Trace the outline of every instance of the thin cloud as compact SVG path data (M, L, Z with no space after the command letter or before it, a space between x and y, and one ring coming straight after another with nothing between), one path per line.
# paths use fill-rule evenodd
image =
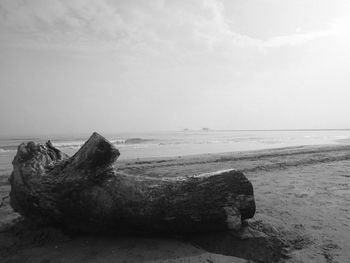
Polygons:
M185 5L173 5L169 2L163 1L150 2L142 5L134 5L127 10L118 2L111 3L103 0L99 1L45 1L35 0L26 2L13 0L0 2L0 31L2 35L2 42L11 45L29 48L39 48L80 51L116 51L131 52L138 51L151 53L185 51L189 49L194 50L212 50L218 47L228 50L237 47L269 48L301 45L310 41L334 35L335 31L331 28L320 31L308 32L282 36L277 36L264 40L235 32L232 28L232 22L224 14L225 7L222 2L215 0L198 1L192 0L192 7L187 0Z

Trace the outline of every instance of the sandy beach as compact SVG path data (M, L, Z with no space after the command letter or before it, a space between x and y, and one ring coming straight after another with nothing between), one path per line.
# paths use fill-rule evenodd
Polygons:
M99 262L212 263L350 263L350 105L348 101L350 94L350 1L304 0L300 1L158 0L92 0L0 0L0 263L95 263Z
M232 168L243 171L253 185L257 209L255 216L248 223L262 233L277 238L282 244L280 249L273 250L276 243L261 243L263 239L256 238L253 242L248 239L238 240L226 233L213 234L188 238L118 237L67 236L54 229L38 229L20 222L19 216L11 210L7 196L10 190L7 173L2 174L0 180L0 229L0 262L245 262L249 259L260 262L350 262L350 182L350 146L337 146L305 146L256 151L198 155L182 157L124 160L117 162L117 166L120 172L138 176L167 177L188 176ZM273 253L268 257L264 257L263 253L267 251Z

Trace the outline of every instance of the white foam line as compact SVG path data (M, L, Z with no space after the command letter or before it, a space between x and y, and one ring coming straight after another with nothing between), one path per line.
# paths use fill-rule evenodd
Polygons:
M233 169L234 168L230 169L226 169L213 172L204 173L196 175L192 176L196 178L208 177L216 175L227 172L235 171L237 169Z

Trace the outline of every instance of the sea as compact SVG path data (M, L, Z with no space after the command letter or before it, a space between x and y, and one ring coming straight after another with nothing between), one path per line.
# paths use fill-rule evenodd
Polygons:
M121 154L119 159L137 159L163 157L170 157L212 153L244 151L278 148L293 146L314 145L345 144L350 144L350 130L286 130L222 131L217 131L205 129L201 130L190 130L167 132L120 133L110 134L100 134L105 137L118 148ZM54 146L69 155L73 155L83 144L91 134L80 134L78 135L12 136L0 137L0 175L10 173L12 169L12 161L16 153L18 145L25 142L32 141L42 143L50 139Z

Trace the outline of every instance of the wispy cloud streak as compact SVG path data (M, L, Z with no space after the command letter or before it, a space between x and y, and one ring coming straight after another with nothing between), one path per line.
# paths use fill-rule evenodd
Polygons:
M110 50L125 51L159 52L163 50L185 50L202 48L206 50L215 49L219 47L227 50L238 47L272 48L276 47L301 45L313 40L331 36L337 33L332 26L321 31L316 31L276 36L265 39L261 39L244 34L235 32L232 26L233 22L224 15L225 7L221 1L216 0L196 1L198 0L185 1L181 4L176 5L169 1L148 1L143 3L130 1L129 7L119 1L113 2L104 0L96 1L84 1L80 0L72 1L53 0L49 1L39 0L24 1L12 0L2 0L0 4L0 28L2 43L29 48L41 48L86 51L106 51Z

